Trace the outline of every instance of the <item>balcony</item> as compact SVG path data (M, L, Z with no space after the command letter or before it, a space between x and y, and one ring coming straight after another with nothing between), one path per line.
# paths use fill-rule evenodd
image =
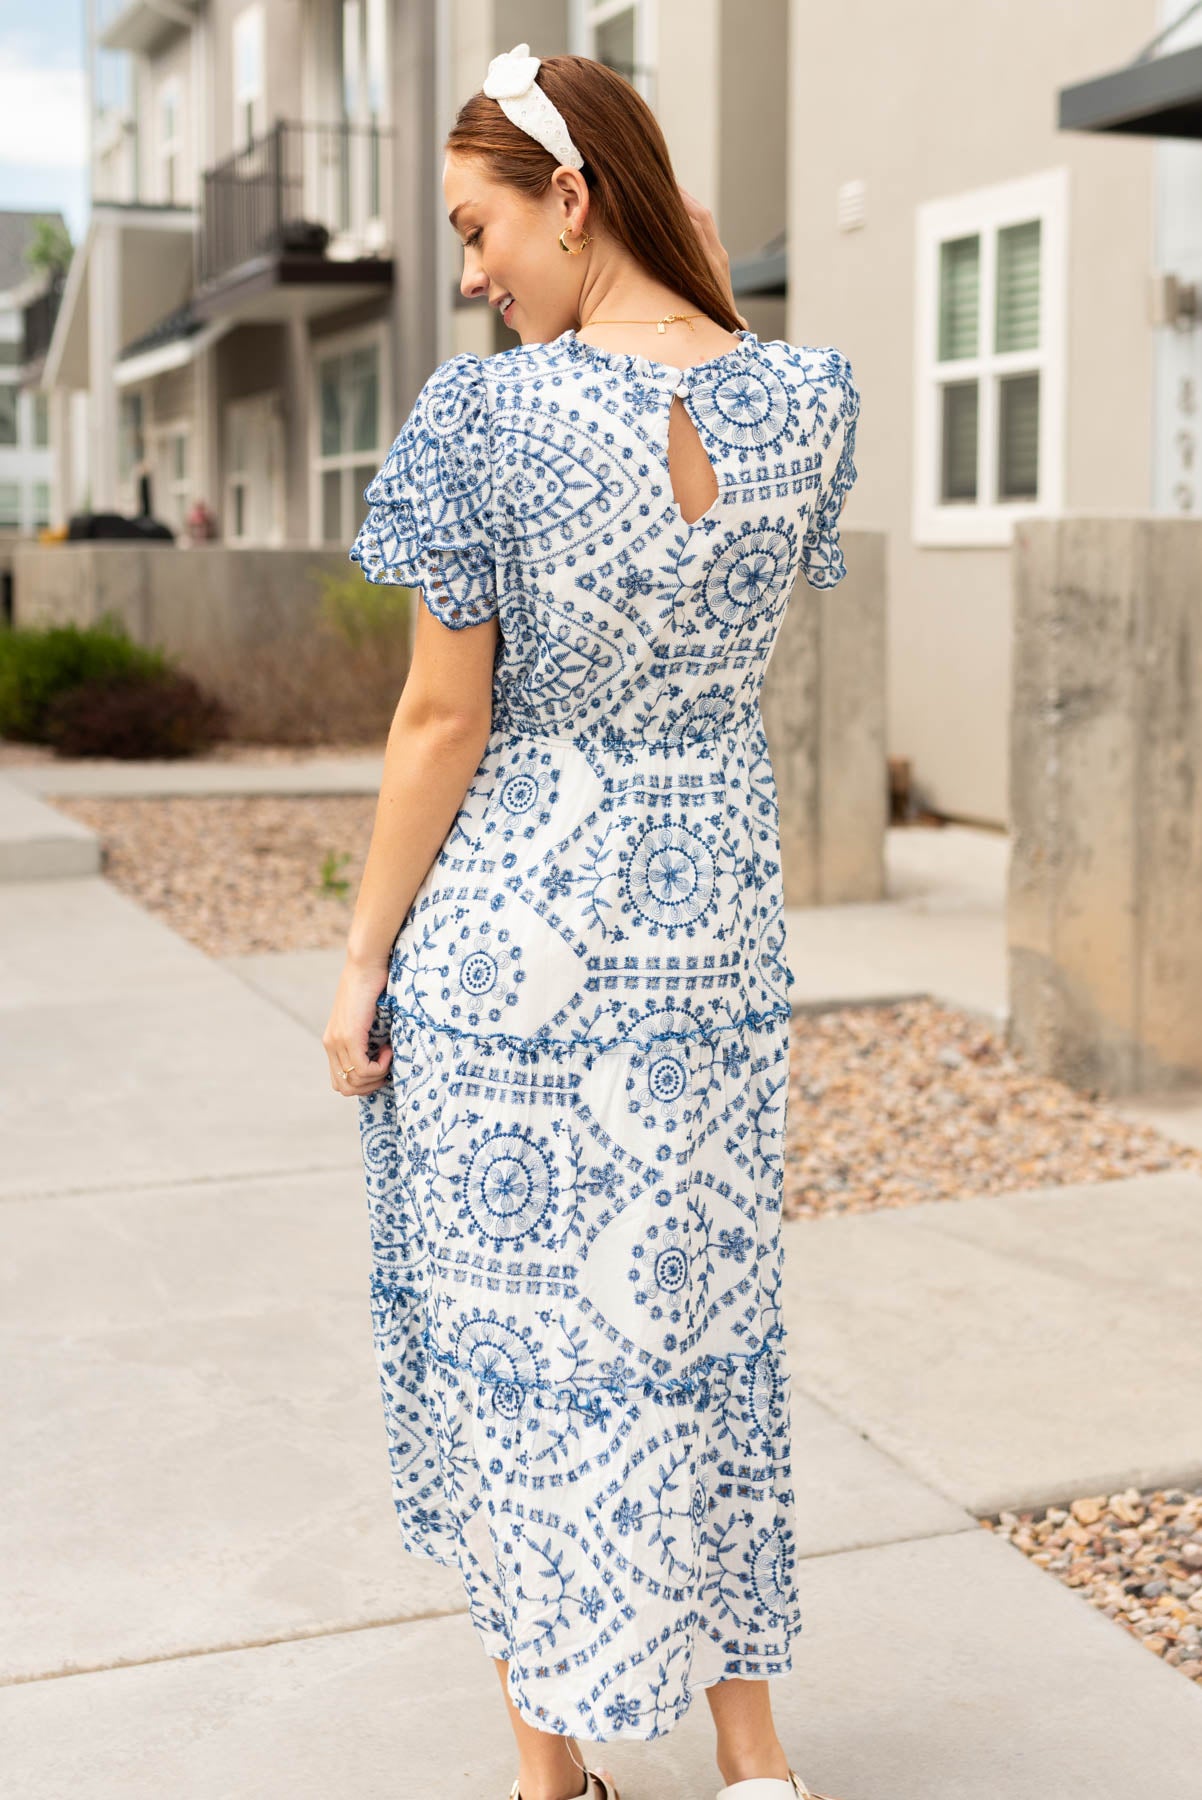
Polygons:
M95 17L95 41L101 48L148 55L169 37L192 26L197 9L197 0L99 0Z
M245 321L280 320L327 311L389 291L394 271L388 248L391 130L372 126L320 125L279 120L264 134L204 173L195 309L205 319L233 313Z

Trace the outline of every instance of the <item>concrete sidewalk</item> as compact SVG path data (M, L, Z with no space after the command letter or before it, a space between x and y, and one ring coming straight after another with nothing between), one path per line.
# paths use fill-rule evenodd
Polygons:
M354 1105L331 1092L320 1038L341 953L211 962L92 873L0 884L0 1091L5 1149L0 1216L9 1480L0 1523L0 1713L6 1789L23 1800L283 1800L503 1800L515 1770L501 1699L451 1571L403 1553L395 1536L367 1295L369 1248ZM1202 1180L1168 1174L788 1224L785 1232L804 1621L794 1674L772 1684L781 1734L806 1781L847 1800L1185 1800L1198 1789L1202 1691L1021 1553L979 1528L975 1513L1202 1475L1196 1297L1202 1277ZM890 833L891 902L791 914L789 949L804 1004L926 990L935 962L989 1013L1002 1001L995 872L1005 843L978 834ZM605 1746L626 1800L705 1800L718 1787L703 1697L675 1732L653 1743Z
M113 758L54 758L6 766L2 777L31 796L60 795L124 796L275 793L284 794L377 793L382 776L383 754L376 752L342 752L323 756L313 755L296 762L248 762L201 758L129 760Z

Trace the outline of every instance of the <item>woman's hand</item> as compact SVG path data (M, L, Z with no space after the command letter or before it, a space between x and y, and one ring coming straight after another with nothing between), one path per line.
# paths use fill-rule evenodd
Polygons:
M390 960L387 956L382 962L356 963L348 959L343 968L322 1043L328 1053L332 1088L346 1097L358 1097L372 1093L388 1080L392 1050L390 1042L381 1046L377 1059L372 1060L368 1053L369 1031L374 1021L378 999L387 982Z
M744 329L748 328L746 320L735 305L731 281L729 256L719 238L711 209L704 206L678 184L684 206L697 231L704 252L718 282L729 298L730 307Z

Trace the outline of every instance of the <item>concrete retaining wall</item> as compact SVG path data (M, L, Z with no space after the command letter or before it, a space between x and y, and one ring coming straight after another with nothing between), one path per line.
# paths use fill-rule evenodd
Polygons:
M91 624L107 611L117 614L137 642L156 645L187 662L212 650L274 641L304 629L320 598L319 573L359 578L343 548L241 548L207 544L182 550L173 545L100 540L49 545L25 544L14 549L14 625L35 626L58 623Z
M884 533L846 530L841 534L848 574L833 590L814 590L800 576L780 628L763 689L762 711L779 798L783 880L786 905L808 905L880 900L885 892L884 845L888 820L886 670L886 542Z
M1010 795L1013 836L1007 919L1012 1039L1035 1066L1080 1088L1117 1095L1196 1085L1202 1068L1202 521L1085 518L1020 522L1014 543L1014 679L1011 698Z
M833 591L812 590L800 577L778 634L763 691L762 710L779 797L784 893L790 906L880 899L884 892L884 848L887 813L885 662L885 541L882 533L843 532L848 574ZM117 613L137 642L160 645L185 667L205 669L208 652L272 642L302 633L319 600L318 573L357 574L341 549L247 549L83 542L53 546L23 545L15 552L15 624L92 623L107 610Z

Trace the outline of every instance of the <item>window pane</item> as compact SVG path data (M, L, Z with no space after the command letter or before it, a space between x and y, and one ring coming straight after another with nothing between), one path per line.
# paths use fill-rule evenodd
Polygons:
M13 445L17 443L17 388L9 383L0 383L0 444Z
M342 83L342 112L345 119L359 118L360 87L364 74L362 51L363 25L359 0L343 0L341 43Z
M633 4L596 27L594 57L630 80L634 80L635 8Z
M367 0L365 73L367 85L367 110L373 122L380 122L383 112L383 73L387 67L387 56L385 32L385 0Z
M260 20L258 14L249 10L236 18L234 25L234 52L236 93L242 100L261 91L262 79Z
M342 472L338 470L327 470L322 473L321 499L322 503L322 541L326 543L336 543L342 538L340 497Z
M22 344L16 340L0 339L0 366L16 367L22 363Z
M13 528L19 525L19 485L15 482L5 481L0 483L0 526Z
M373 462L353 466L350 472L351 480L351 518L348 522L351 532L355 531L362 519L366 516L367 506L362 497L369 484L377 472L377 464Z
M352 352L349 358L349 377L352 412L353 441L349 447L355 450L374 450L377 440L377 405L378 391L377 368L377 347L372 345Z
M321 455L338 454L342 448L342 410L339 378L342 359L333 356L320 364Z
M138 393L123 393L119 399L118 430L118 472L121 479L129 475L135 463L144 457L142 395Z
M945 241L940 248L939 360L950 360L978 355L979 345L980 269L980 236Z
M186 479L187 467L187 439L185 433L176 433L172 439L173 461L173 476L176 481Z
M1035 373L1002 378L999 385L999 443L998 448L999 500L1036 499L1038 491L1039 374Z
M49 442L48 421L48 396L42 392L34 392L33 400L34 445L40 447L47 447Z
M996 316L996 351L1003 352L1037 348L1039 343L1040 257L1040 220L1035 220L999 230L998 237Z
M942 501L975 501L977 493L978 384L974 381L948 384L943 387L941 497Z
M33 484L34 518L34 530L48 526L49 522L50 500L50 483L45 481L38 481Z

